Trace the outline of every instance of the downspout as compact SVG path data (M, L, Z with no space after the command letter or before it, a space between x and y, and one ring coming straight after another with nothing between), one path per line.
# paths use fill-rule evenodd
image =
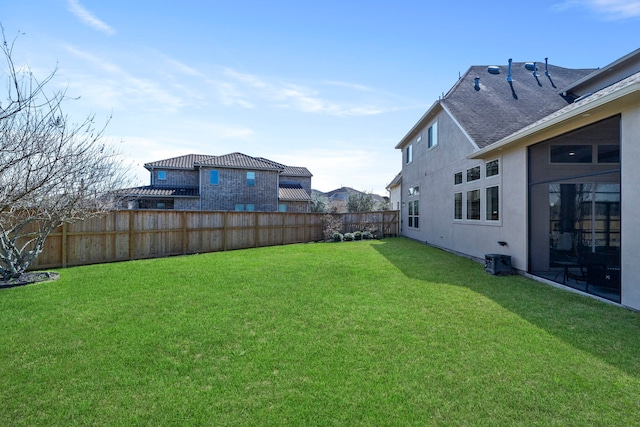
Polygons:
M199 210L202 211L202 167L200 164L199 169L199 184L198 188L199 200Z
M279 212L279 200L280 202L279 195L279 185L280 171L278 171L278 173L276 177L276 212Z

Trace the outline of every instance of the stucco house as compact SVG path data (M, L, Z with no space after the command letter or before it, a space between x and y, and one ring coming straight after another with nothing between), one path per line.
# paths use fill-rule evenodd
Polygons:
M400 210L401 201L402 176L400 171L393 179L386 187L386 188L389 193L389 210Z
M232 153L220 156L191 154L147 163L143 166L150 172L150 185L120 190L131 209L168 209L222 211L309 212L311 200L311 174L307 168L288 166L260 157L253 157L240 153Z
M640 53L639 49L599 69L566 69L543 62L510 62L505 65L472 66L446 94L434 103L396 146L402 153L401 234L450 251L483 260L488 253L509 255L514 268L524 273L640 310L640 264L635 259L640 250L640 201L639 193L640 165Z

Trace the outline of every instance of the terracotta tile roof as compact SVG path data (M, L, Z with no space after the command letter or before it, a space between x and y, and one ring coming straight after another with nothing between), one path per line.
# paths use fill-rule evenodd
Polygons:
M305 167L286 166L281 174L281 175L286 176L308 177L312 177L313 176L307 168Z
M214 166L234 168L282 171L282 166L274 162L264 160L236 152L220 156L217 156L209 158L197 163L197 165L208 166Z
M195 164L206 161L212 158L214 158L217 156L192 154L181 156L157 161L148 163L143 166L148 169L158 168L177 169L193 169Z
M123 196L137 196L160 197L199 197L199 191L198 187L181 187L159 186L144 186L140 187L119 190L119 194Z
M254 157L236 152L220 156L191 154L147 163L143 166L149 170L156 168L177 169L193 169L199 166L211 166L233 168L264 170L279 170L283 176L296 176L311 177L312 175L307 168L303 167L289 166L261 157Z
M279 187L279 197L278 195L280 201L311 201L310 195L304 190L300 184L290 183L281 183Z
M303 167L289 166L275 162L264 158L260 157L257 159L267 162L271 163L278 167L282 169L281 175L288 176L309 177L313 176L307 168Z

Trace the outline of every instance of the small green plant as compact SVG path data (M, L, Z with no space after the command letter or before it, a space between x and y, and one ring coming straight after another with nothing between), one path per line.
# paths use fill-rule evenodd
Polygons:
M354 235L354 240L362 240L363 236L361 231L356 231L352 234Z
M344 235L338 232L337 232L333 234L333 238L332 236L334 242L339 242L343 241L344 237Z
M345 233L344 236L344 241L353 241L354 239L354 234L352 233Z
M365 240L375 239L374 238L374 236L372 232L368 231L364 231L362 234L362 238Z

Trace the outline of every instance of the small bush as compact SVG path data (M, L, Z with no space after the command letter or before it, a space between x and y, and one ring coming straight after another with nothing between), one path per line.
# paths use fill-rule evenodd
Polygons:
M344 237L344 235L338 232L337 232L333 234L333 241L335 242L339 242L343 241Z
M374 239L374 234L368 231L364 231L362 234L362 238L366 240L373 239Z
M362 240L363 236L361 231L356 231L352 234L354 234L354 240Z
M340 216L328 214L323 217L324 232L325 240L330 241L334 240L334 235L341 232L342 226L342 220Z
M352 233L345 233L344 236L344 241L353 241L354 239L354 234Z

